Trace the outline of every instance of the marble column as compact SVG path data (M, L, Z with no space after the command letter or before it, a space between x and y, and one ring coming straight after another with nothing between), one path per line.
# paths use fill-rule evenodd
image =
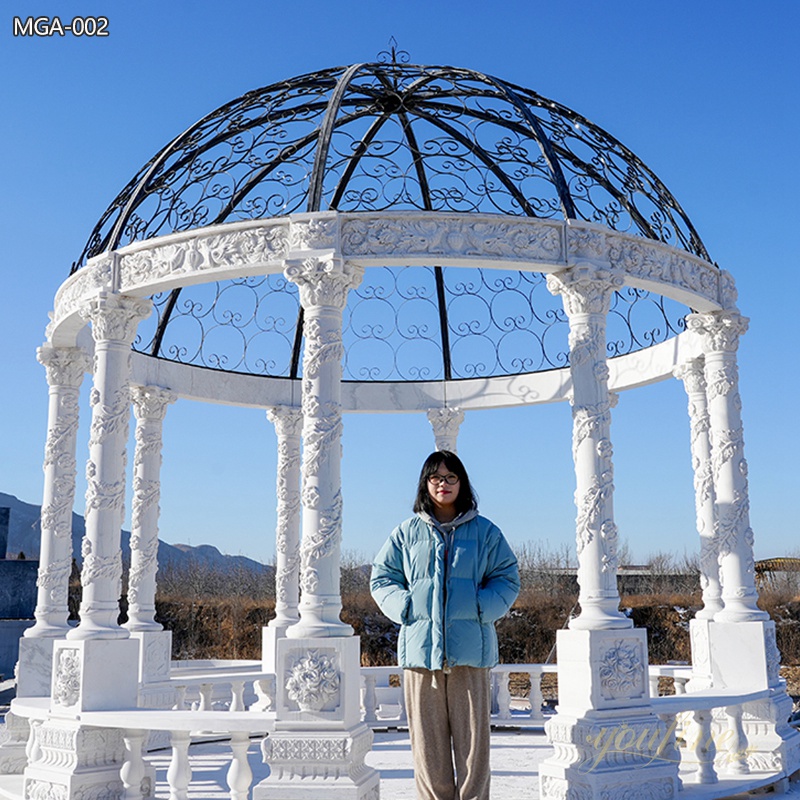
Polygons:
M82 544L83 566L81 576L83 592L79 626L69 632L68 639L80 640L128 638L129 632L117 624L122 572L120 538L124 514L126 449L129 430L130 404L129 387L131 348L138 323L150 313L152 304L147 300L102 292L81 308L81 315L92 323L92 334L95 342L94 383L91 395L92 418L87 468L86 531Z
M722 592L723 608L714 615L715 622L742 622L768 620L768 614L757 607L758 593L755 584L753 545L753 533L749 523L749 503L746 461L744 457L744 442L738 381L737 349L740 337L747 331L748 320L735 311L718 311L687 316L687 327L700 335L703 345L712 452L712 467L715 497L716 535Z
M301 505L300 482L302 412L300 408L289 406L277 406L267 410L267 418L275 425L278 457L276 483L277 509L276 532L276 615L264 630L263 643L263 658L266 670L274 672L275 640L284 636L287 628L298 622L300 551L300 509Z
M48 427L44 464L44 486L41 519L40 563L37 584L36 624L24 632L26 638L63 638L68 630L68 585L72 562L72 518L76 477L76 437L79 419L79 392L89 361L85 353L77 348L62 348L47 344L37 351L38 360L45 366L49 388Z
M340 566L342 511L341 475L341 445L342 423L341 390L343 348L342 339L342 314L349 290L360 283L364 270L334 256L287 260L284 274L288 280L298 285L305 321L305 344L303 364L302 399L303 425L302 504L303 508L300 580L302 596L299 606L300 620L286 630L289 638L351 636L354 629L341 621Z
M130 631L161 631L163 627L154 620L158 545L160 481L163 423L168 406L178 398L171 391L155 386L133 386L129 392L136 421L131 532L131 559L128 588L128 621L124 626Z
M576 530L581 614L570 622L570 628L589 630L628 628L633 624L619 609L620 600L617 585L617 530L613 514L613 470L610 428L613 399L608 390L608 368L606 362L606 319L612 295L623 283L622 278L612 271L590 265L579 265L547 277L548 290L561 296L569 319L570 371L572 383L573 453L576 475L576 499L577 511Z
M705 376L705 361L703 357L689 359L674 370L674 375L683 382L688 398L688 410L690 422L691 454L693 471L697 530L700 538L700 579L703 596L703 608L695 614L696 619L713 619L715 614L722 610L721 592L715 528L715 499L712 470L710 429Z
M458 408L443 407L431 409L426 414L433 429L435 440L435 448L438 452L443 450L457 453L457 442L460 426L464 420L464 412Z

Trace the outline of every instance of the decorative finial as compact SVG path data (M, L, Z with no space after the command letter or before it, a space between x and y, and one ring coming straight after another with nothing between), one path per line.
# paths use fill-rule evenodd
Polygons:
M389 63L393 65L406 64L410 62L410 55L407 51L399 49L395 37L391 36L388 43L389 47L387 50L383 50L379 52L377 58L380 63Z

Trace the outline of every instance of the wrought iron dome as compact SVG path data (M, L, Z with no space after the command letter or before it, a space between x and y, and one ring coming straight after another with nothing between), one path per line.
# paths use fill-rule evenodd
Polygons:
M492 214L587 221L661 241L708 260L708 254L685 212L655 174L620 141L572 110L520 86L465 68L408 65L393 51L385 60L319 71L251 91L210 113L177 137L143 166L102 215L72 271L80 269L91 257L143 239L225 222L278 217L301 212L411 210ZM565 317L539 274L458 269L434 264L427 268L370 268L345 309L346 378L352 380L437 380L524 373L564 366L567 358ZM156 357L228 371L297 378L300 370L302 315L294 285L275 275L179 289L154 297L155 311L133 348ZM608 354L618 355L654 344L680 331L685 308L632 288L615 298Z

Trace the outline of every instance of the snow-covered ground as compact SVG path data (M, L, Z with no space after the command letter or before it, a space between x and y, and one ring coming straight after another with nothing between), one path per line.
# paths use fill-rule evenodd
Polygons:
M533 800L538 797L538 763L550 752L544 732L525 730L501 730L492 732L492 783L491 800ZM408 735L406 731L375 732L373 750L366 762L381 773L381 800L415 800L413 772ZM190 752L192 763L192 780L189 793L190 800L210 800L229 797L226 781L226 772L230 763L230 749L224 742L192 745ZM169 750L149 754L148 759L157 769L157 781L155 798L169 798L166 774L171 755ZM248 753L248 760L253 771L255 784L267 774L267 767L262 763L258 740L253 740Z

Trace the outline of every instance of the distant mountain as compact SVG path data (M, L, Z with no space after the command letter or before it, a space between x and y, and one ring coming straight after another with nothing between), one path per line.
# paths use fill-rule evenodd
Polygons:
M159 540L158 557L159 567L171 566L182 567L197 564L225 572L244 569L255 572L270 572L272 567L246 557L222 554L217 548L210 545L191 546L184 544L171 545ZM0 492L0 508L10 508L7 557L14 559L22 552L27 559L38 560L40 548L40 506L24 502L14 496ZM81 564L81 543L85 530L84 517L73 512L72 519L72 548L75 559ZM122 530L122 555L127 559L130 554L130 532ZM0 559L6 554L0 553Z

